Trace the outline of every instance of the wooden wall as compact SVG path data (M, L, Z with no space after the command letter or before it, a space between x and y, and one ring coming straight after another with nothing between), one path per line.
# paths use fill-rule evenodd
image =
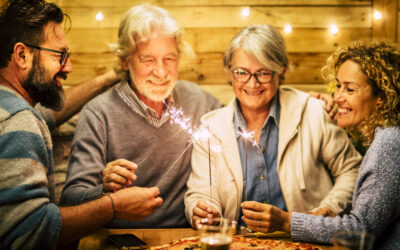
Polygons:
M67 35L72 53L73 72L65 82L67 87L84 81L111 68L116 61L116 57L109 51L107 44L116 41L119 21L124 12L130 7L145 2L161 6L171 12L185 28L186 37L198 56L194 59L183 58L180 67L180 78L190 80L202 85L212 86L216 85L221 86L226 84L222 66L222 59L224 50L227 44L236 32L246 25L260 23L266 23L274 25L281 30L289 22L294 30L289 34L282 33L286 40L291 68L286 77L286 84L306 90L326 91L320 73L320 69L324 64L327 56L339 46L360 38L384 37L398 42L400 34L399 6L400 0L378 0L372 1L334 0L155 0L53 0L72 18L72 28ZM390 15L378 22L372 20L372 8L377 8ZM329 32L330 23L335 23L339 28L339 32L334 35ZM250 7L250 16L242 17L241 12L244 7ZM94 18L100 10L105 18L100 22Z

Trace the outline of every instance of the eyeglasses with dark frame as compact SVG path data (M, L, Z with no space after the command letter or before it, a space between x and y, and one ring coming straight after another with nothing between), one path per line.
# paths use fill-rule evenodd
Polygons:
M264 69L262 69L254 73L251 73L246 70L242 68L237 68L233 69L229 69L233 74L234 79L239 82L242 83L246 83L250 80L253 75L257 81L262 84L266 84L270 83L275 72L273 71L268 71Z
M64 67L66 63L67 62L71 52L66 51L62 51L46 48L29 44L24 44L27 46L31 48L37 49L39 50L43 50L55 53L57 53L61 54L60 63L61 67Z

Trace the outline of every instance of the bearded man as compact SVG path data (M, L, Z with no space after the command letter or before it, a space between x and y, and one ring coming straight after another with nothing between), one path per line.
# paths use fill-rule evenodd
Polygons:
M0 249L54 249L62 244L66 245L95 230L116 218L131 220L142 219L162 204L162 199L156 195L160 192L156 187L148 188L127 188L78 206L58 207L54 202L54 172L51 135L43 117L32 107L37 103L59 111L63 106L63 91L60 83L72 70L64 29L61 24L66 16L56 4L38 0L10 0L5 3L0 14Z

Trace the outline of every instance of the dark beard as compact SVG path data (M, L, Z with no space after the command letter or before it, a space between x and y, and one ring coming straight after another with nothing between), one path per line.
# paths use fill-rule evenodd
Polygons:
M65 102L65 97L63 87L57 85L56 76L60 76L64 79L67 79L67 74L63 72L60 72L55 75L53 79L49 81L47 77L49 74L47 70L42 66L40 62L39 57L35 53L33 60L33 66L29 74L27 80L23 84L24 89L26 90L34 102L39 102L42 106L58 111L62 110Z

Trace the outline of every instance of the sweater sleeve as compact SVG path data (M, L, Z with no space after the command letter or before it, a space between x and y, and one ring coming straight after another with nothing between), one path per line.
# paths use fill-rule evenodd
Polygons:
M385 230L396 228L395 236L384 236L396 240L392 244L394 244L400 247L400 237L399 226L395 224L398 222L400 215L399 206L400 208L400 168L397 166L400 161L400 137L397 131L397 136L392 134L387 133L375 136L375 140L367 152L361 166L354 196L352 209L348 215L338 216L334 218L308 215L299 213L292 213L291 226L292 238L296 240L311 241L326 243L332 243L333 236L336 232L343 231L366 231L374 234L377 238L382 237L386 234Z
M330 175L333 182L333 186L327 195L320 203L319 207L328 207L337 214L340 214L350 210L353 193L355 186L360 164L363 159L352 144L345 131L339 127L332 121L323 109L323 119L321 125L323 129L321 147L321 157Z
M61 218L58 207L52 202L52 196L49 187L53 184L54 172L52 161L52 156L51 145L45 141L44 136L51 138L47 131L46 135L42 134L41 127L45 126L43 122L38 120L36 116L30 110L25 110L17 113L6 119L0 119L0 223L0 249L52 249L56 244L61 227Z
M105 167L106 163L106 136L107 136L104 123L95 112L94 112L86 105L81 112L75 132L73 142L71 148L70 158L67 172L66 183L63 189L59 204L66 205L75 205L90 201L100 197L103 189L102 180L102 171Z

